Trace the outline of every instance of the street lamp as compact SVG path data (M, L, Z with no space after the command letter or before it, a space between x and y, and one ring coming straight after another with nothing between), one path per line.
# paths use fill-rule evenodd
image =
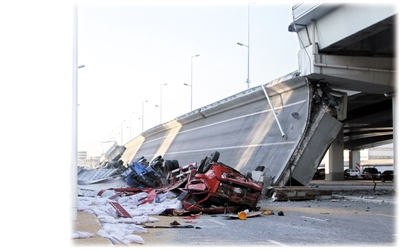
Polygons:
M144 103L149 101L147 100L143 101L142 102L142 119L141 117L142 123L142 133L144 130Z
M249 57L250 53L249 50L249 46L238 42L237 44L240 46L243 46L248 48L248 70L246 84L247 82L247 88L249 89L250 80L249 71Z
M241 43L237 43L238 45L247 47L248 51L248 74L246 82L247 83L247 87L249 90L250 81L249 68L250 70L249 62L250 62L249 58L250 60L250 22L249 5L252 3L248 3L247 11L248 27L248 40L247 45L245 45Z
M192 112L193 94L193 88L192 90L193 82L193 58L196 57L201 56L199 54L191 56L191 83L190 85L185 83L184 84L184 85L192 87L191 88L191 110Z
M160 87L160 91L161 89L160 94L160 125L162 122L162 87L165 85L167 85L167 83L163 84L161 84Z
M73 220L77 219L77 181L77 170L78 162L77 164L78 144L78 82L78 69L84 67L84 65L78 65L78 6L74 4L73 11L73 41L72 64L72 126L72 138L71 153L72 159L70 173L71 188L71 216Z

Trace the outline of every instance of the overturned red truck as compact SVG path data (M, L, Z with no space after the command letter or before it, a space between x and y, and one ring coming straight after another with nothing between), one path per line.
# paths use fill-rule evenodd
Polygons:
M161 185L154 189L158 192L164 192L170 190L178 191L179 195L178 198L182 203L184 210L193 213L220 213L235 212L247 209L252 210L256 209L261 196L263 183L254 181L250 175L244 175L235 169L223 163L218 162L219 156L219 152L215 151L210 156L206 156L197 168L197 162L180 168L177 161L166 160L163 167L161 157L157 157L157 161L150 164L158 164L155 166L149 165L143 173L146 174L139 174L131 172L125 172L125 179L133 185L140 187L140 180L131 183L136 178L151 178L154 180L164 177L164 184L158 182L153 184ZM149 187L145 184L142 188ZM130 166L135 168L135 165Z
M225 164L217 162L219 157L219 152L214 152L211 156L203 159L195 174L187 183L181 196L184 208L188 211L197 213L200 212L212 213L235 212L247 209L252 210L256 208L261 196L261 192L263 186L261 182L256 182L249 176L245 176L233 168Z

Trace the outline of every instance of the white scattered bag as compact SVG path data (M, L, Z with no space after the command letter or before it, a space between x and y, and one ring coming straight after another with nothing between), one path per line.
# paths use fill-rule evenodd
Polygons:
M110 216L106 216L102 215L104 216L99 217L101 216L98 216L99 221L102 223L118 223L118 219L113 218L115 217Z
M151 215L158 215L162 213L166 210L166 206L160 205L156 205L151 211L147 211L146 214Z
M148 197L148 193L144 192L142 192L126 197L122 197L118 198L118 203L122 205L132 205L137 206L141 200L145 199Z
M149 221L149 217L145 215L140 215L142 216L134 216L131 218L120 218L117 220L121 223L128 223L141 224Z
M107 213L111 216L115 218L118 218L118 214L116 210L110 205L107 209Z
M167 199L167 193L160 193L156 195L155 201L156 203L160 203Z
M92 233L80 231L72 231L72 239L77 239L90 238L94 236L94 234Z
M105 238L106 238L110 239L113 244L121 243L127 245L131 244L130 243L130 241L122 236L116 233L109 233L103 229L102 229L98 231L97 234Z
M110 199L106 198L97 197L95 203L97 206L106 206L109 200Z
M127 211L132 217L137 216L141 216L143 215L143 211L141 211L141 210L137 208L137 209L132 210L130 209L126 209Z
M101 195L100 197L104 198L108 198L115 195L116 194L114 190L105 190Z
M144 244L145 242L141 236L132 234L131 235L127 235L123 237L130 241L130 243L135 243Z
M144 227L133 224L129 224L127 228L128 229L134 231L132 232L143 233L148 233L147 229L144 228Z
M154 217L149 216L148 221L146 221L150 223L157 222L160 220Z
M181 210L183 209L183 205L181 201L176 199L171 199L173 200L167 200L163 202L163 204L166 208L167 209L172 209Z
M142 233L148 233L148 231L144 228L135 224L118 223L114 225L115 229L119 228L127 230L131 231L129 232L131 233L135 232Z

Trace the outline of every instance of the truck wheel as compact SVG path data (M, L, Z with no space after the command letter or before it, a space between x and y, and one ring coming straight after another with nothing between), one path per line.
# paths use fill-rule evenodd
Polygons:
M174 166L173 161L169 160L165 160L165 167L167 172L171 171L175 169Z
M218 151L214 151L210 156L211 156L211 162L218 162L219 157L220 153Z
M252 179L252 172L247 172L246 175L246 177Z
M179 164L178 160L172 160L173 165L175 169L179 168Z

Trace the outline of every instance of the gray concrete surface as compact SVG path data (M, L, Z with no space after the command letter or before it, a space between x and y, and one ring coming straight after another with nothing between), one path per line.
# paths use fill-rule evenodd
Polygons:
M329 88L322 83L317 84L310 80L303 77L296 76L292 73L262 86L257 86L249 89L193 111L174 120L157 126L144 132L124 145L126 149L121 159L125 164L144 156L149 162L160 155L166 160L171 159L179 160L181 167L196 161L199 166L202 159L216 151L220 152L219 161L234 168L244 174L253 171L259 166L264 166L267 174L271 179L273 185L285 185L290 177L295 180L301 185L307 185L312 178L327 149L335 138L342 127L342 123L332 116L333 112L327 112L333 109L326 104L340 104L340 101L329 101L333 96L329 95Z

